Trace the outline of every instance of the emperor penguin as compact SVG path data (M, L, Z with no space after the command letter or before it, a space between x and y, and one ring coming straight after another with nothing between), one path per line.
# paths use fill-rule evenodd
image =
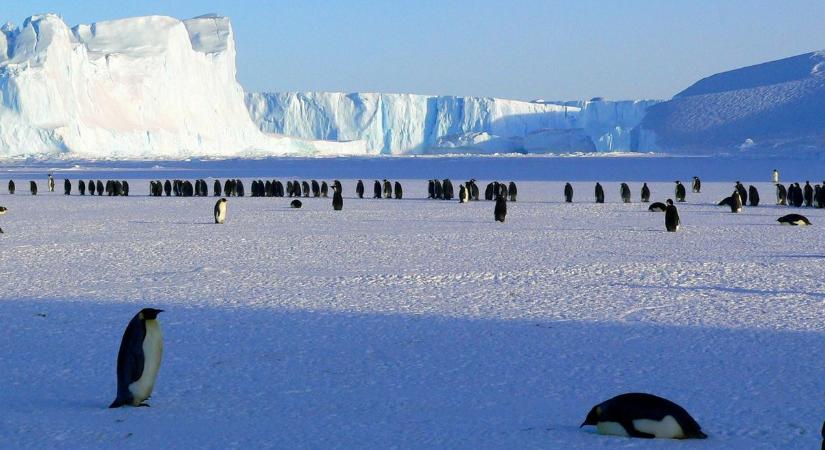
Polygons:
M3 206L0 206L0 215L5 215L7 211L7 208ZM0 229L0 234L2 234L4 233L1 227Z
M434 181L435 180L432 179L428 180L428 199L434 199ZM360 184L361 180L359 180Z
M678 211L671 199L667 199L667 205L665 211L665 224L667 232L674 232L678 231L681 225L679 216Z
M363 181L359 179L356 186L356 193L359 199L363 199L364 191L364 186Z
M811 186L809 181L806 181L806 183L804 187L804 202L806 207L812 207L813 205L813 193L814 195L813 187Z
M474 179L472 181L471 179L471 184L470 189L471 187L470 194L471 198L475 201L478 201L480 197L479 196L479 189Z
M494 211L494 215L495 221L502 222L502 224L505 220L507 212L507 208L506 199L502 196L499 195L496 200Z
M641 202L645 203L649 202L651 193L649 188L645 182L641 190Z
M214 182L213 187L214 196L220 197L222 193L221 185L220 181L216 179Z
M388 199L392 198L392 187L391 182L384 178L383 183L383 189L384 199Z
M667 207L667 205L663 203L659 202L654 202L649 206L648 211L653 212L665 212Z
M748 196L747 190L746 190L744 186L741 182L737 181L736 184L736 190L739 192L741 201L743 205L747 204Z
M37 185L35 181L30 181L30 191L32 195L37 195L37 191L38 191Z
M123 196L129 196L129 192L130 188L128 181L124 180L123 180L121 184L122 184L122 192ZM202 184L203 185L205 190L205 182L203 182Z
M743 204L741 196L738 190L733 192L731 196L731 200L730 207L732 213L738 213L742 211Z
M85 196L86 186L84 180L82 180L82 179L78 181L78 187L79 193L81 196Z
M302 203L300 200L296 199L290 203L290 207L292 208L299 209L302 207Z
M320 188L320 192L322 197L327 198L328 196L329 186L326 181L322 181L321 184Z
M787 205L787 200L788 198L787 191L784 185L776 183L776 205Z
M708 436L701 431L701 427L690 415L685 409L671 401L651 394L641 393L628 393L614 397L595 406L590 410L581 426L590 425L595 425L599 434L643 438L686 439L704 439Z
M485 200L489 201L493 200L494 185L495 184L491 182L490 184L489 182L485 189L485 195L484 193ZM495 186L495 187L497 191L497 186Z
M750 206L754 206L754 207L759 205L760 199L758 191L753 185L749 185L749 196Z
M89 180L88 186L90 195L93 196L95 195L96 189L96 185L94 181L93 180Z
M220 198L216 203L214 207L214 218L216 224L224 224L226 219L227 209L227 202L226 198Z
M442 184L441 180L436 179L435 181L434 179L434 199L444 199L444 187Z
M64 179L64 195L70 195L71 193L72 186L70 180L68 179Z
M9 180L8 187L8 191L10 195L14 195L15 191L15 184L13 180Z
M692 188L692 192L695 193L700 193L701 191L701 181L698 176L693 176Z
M151 396L160 367L163 350L163 340L159 322L156 317L164 310L150 308L144 308L133 317L127 326L122 339L117 360L117 393L116 398L108 408L116 408L124 405L139 406L150 406L143 402Z
M595 202L598 203L604 203L604 192L603 188L600 183L597 182L595 186Z
M336 184L333 187L333 197L332 204L334 211L338 211L342 210L343 206L343 199L341 191Z
M49 173L48 176L48 180L47 185L49 193L50 192L54 192L55 188L55 182L53 177L51 173Z
M676 201L679 202L685 202L686 192L685 188L679 180L675 181L676 185L675 186L675 193Z
M167 197L171 196L172 192L172 185L171 181L167 179L164 184L163 186L163 190L164 192ZM93 188L90 192L94 193Z
M394 184L394 191L395 199L403 199L403 194L402 185L397 180Z
M382 188L381 184L378 180L374 180L374 197L372 198L376 198L380 199L382 196Z
M778 184L779 182L779 173L777 169L774 169L772 175L772 180L773 184Z
M465 185L460 183L459 188L459 202L462 203L467 203L469 200L469 196L468 191Z
M789 225L804 226L811 225L811 222L804 216L797 214L788 214L777 219L777 223L778 222L783 225Z
M312 179L314 180L311 180L311 188L312 196L315 197L320 197L321 193L320 192L320 185L317 180Z
M240 197L244 197L245 193L244 185L242 181L239 179L235 179L233 183L233 191L236 196Z
M630 203L631 201L631 194L629 186L625 183L621 183L620 188L620 195L624 203Z
M508 184L509 201L513 202L517 201L517 192L518 194L516 183L512 181Z
M103 184L101 180L97 180L96 183L97 191L97 195L102 197L104 189Z
M573 196L574 194L572 185L568 182L567 182L564 187L564 198L566 203L572 203L573 201Z
M453 185L450 179L444 179L442 182L442 195L445 200L452 200L454 196L454 190Z

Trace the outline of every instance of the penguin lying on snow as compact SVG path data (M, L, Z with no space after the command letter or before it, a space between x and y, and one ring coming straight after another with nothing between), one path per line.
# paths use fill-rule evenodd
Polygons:
M7 210L7 208L2 206L0 206L0 215L2 215L6 214ZM4 233L1 227L0 229L0 234L2 234Z
M687 439L704 439L708 436L702 432L699 424L680 406L666 399L654 395L643 393L629 393L614 397L593 407L588 414L581 426L590 425L595 425L599 434L646 438Z
M124 405L139 406L150 406L144 403L151 395L160 366L163 348L162 335L157 317L163 310L151 308L145 308L133 317L127 326L122 339L117 360L117 397L108 408L116 408Z
M290 207L298 209L302 207L302 202L299 200L295 199L290 203Z
M783 225L791 225L802 226L811 225L811 222L804 216L797 214L788 214L777 219L777 223L778 222Z
M665 212L665 211L667 207L668 206L663 203L659 202L653 202L648 209L648 211L655 212Z

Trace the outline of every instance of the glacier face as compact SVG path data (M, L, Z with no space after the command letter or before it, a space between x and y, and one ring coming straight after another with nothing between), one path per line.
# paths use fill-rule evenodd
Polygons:
M0 29L0 157L28 156L98 158L164 158L250 156L281 154L364 154L364 143L314 142L262 133L251 120L244 103L244 92L236 80L234 39L229 18L212 15L182 21L171 17L150 16L79 25L70 29L56 14L31 16L18 28L7 25Z
M637 138L634 130L641 122L646 110L657 101L639 101L529 102L479 97L435 96L404 94L300 92L248 93L245 98L251 117L263 131L310 139L342 141L362 140L366 143L368 151L385 154L484 153L503 153L514 152L533 153L587 151L628 151L645 150L644 143Z

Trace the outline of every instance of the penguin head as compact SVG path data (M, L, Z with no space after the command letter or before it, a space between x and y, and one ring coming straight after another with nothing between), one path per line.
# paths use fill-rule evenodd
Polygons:
M600 421L602 409L599 404L591 409L587 415L585 420L580 426L580 428L586 425L596 425Z
M147 320L155 320L158 314L164 311L163 310L151 308L144 308L138 313L138 317L142 320L146 321Z
M673 205L673 203L672 199L667 199L666 204L669 205Z

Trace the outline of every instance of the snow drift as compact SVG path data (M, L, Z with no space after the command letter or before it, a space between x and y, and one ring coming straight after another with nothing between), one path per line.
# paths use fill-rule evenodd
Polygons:
M511 152L534 153L580 151L630 151L639 149L639 143L632 130L640 124L646 109L657 101L632 101L612 102L600 100L581 102L529 102L480 97L433 96L404 94L302 92L250 93L246 95L246 103L253 119L263 131L311 139L338 140L364 140L369 151L387 154L422 153L504 153Z
M721 73L701 80L675 96L672 100L652 106L643 121L640 134L656 141L655 146L671 152L698 154L704 153L743 152L759 154L804 156L820 153L825 140L825 68L825 51L819 51Z
M109 158L181 158L191 156L251 156L275 154L365 153L362 143L319 143L266 135L253 124L245 107L243 90L236 80L235 51L232 28L228 18L212 15L182 21L171 17L150 16L79 25L71 29L56 14L30 16L19 29L6 24L0 33L0 157L69 155L74 157Z

